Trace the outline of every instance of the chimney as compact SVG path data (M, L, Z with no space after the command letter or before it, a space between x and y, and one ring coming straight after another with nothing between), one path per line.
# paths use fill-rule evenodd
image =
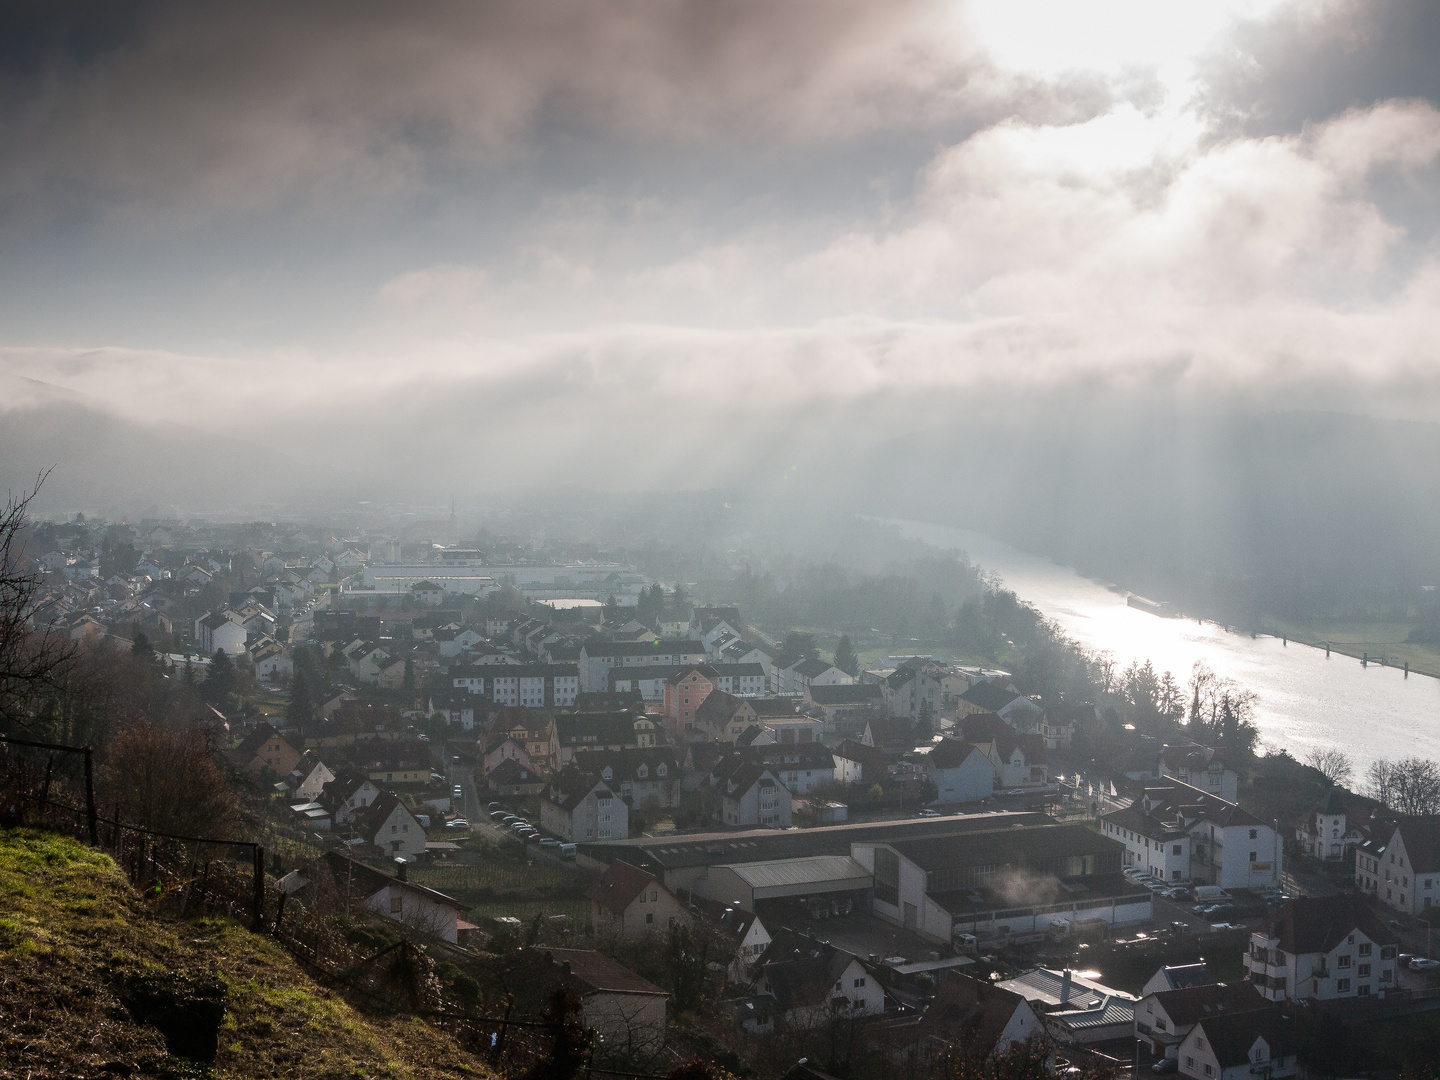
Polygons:
M407 863L405 859L401 858L395 858L397 875L397 879L402 882L408 881L407 874Z
M1060 996L1060 1002L1062 1005L1067 1004L1072 990L1072 976L1070 968L1065 968L1063 974Z

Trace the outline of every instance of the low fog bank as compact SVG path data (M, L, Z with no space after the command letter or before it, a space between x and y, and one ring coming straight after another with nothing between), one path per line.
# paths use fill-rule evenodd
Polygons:
M270 422L262 412L242 419L150 424L117 417L72 396L0 414L0 483L17 490L54 464L38 507L43 514L101 513L111 517L236 514L303 516L371 503L446 506L454 499L463 519L497 511L540 513L546 523L631 548L641 540L719 553L736 543L876 571L894 556L891 547L868 545L845 523L857 514L914 519L975 529L1190 610L1242 622L1250 611L1324 615L1440 581L1440 425L1309 411L1280 412L1217 404L1183 406L1165 399L892 394L775 415L757 406L750 416L698 407L688 419L619 414L598 419L563 401L516 423L513 403L457 398L444 407L398 400L388 410L338 410L303 428Z

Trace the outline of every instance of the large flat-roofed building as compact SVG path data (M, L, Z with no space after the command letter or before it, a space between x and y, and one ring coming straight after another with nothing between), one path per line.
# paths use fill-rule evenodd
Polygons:
M1049 931L1051 923L1101 918L1112 925L1147 920L1152 914L1151 893L1127 881L1121 872L1124 846L1078 825L1013 825L1005 829L905 839L886 838L856 841L852 856L874 873L873 914L934 941L950 942L956 932L1001 938Z
M758 905L774 906L774 902L836 905L847 911L866 908L872 881L872 872L849 855L822 855L801 858L710 866L705 884L709 900L737 905L747 911L762 911Z
M580 857L602 867L619 858L653 873L672 889L686 889L704 894L704 884L709 866L800 858L821 855L850 855L852 844L860 841L915 838L1009 829L1017 825L1042 826L1051 820L1039 813L1011 812L845 824L800 830L749 829L639 838L615 842L581 844Z

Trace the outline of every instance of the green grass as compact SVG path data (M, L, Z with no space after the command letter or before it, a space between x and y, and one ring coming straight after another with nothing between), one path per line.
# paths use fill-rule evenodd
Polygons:
M126 975L165 972L213 975L225 983L230 996L213 1075L220 1078L300 1076L339 1080L358 1077L490 1077L490 1070L461 1051L448 1036L412 1018L379 1018L358 1013L345 999L308 978L279 944L226 919L200 918L182 923L152 915L111 859L67 838L33 830L0 830L0 1045L0 1076L98 1075L105 1063L120 1063L136 1073L186 1072L169 1059L159 1032L132 1021L115 992Z
M1267 633L1286 636L1291 640L1323 648L1328 641L1334 653L1359 659L1367 653L1373 663L1383 656L1389 666L1399 667L1408 661L1412 670L1418 673L1440 677L1440 652L1429 646L1405 642L1412 628L1411 623L1400 621L1329 620L1290 621L1267 616L1261 621L1261 629Z

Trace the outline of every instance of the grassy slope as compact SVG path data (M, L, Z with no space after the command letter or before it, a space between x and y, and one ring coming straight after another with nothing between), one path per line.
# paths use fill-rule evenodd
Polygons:
M134 972L211 972L229 985L230 1005L221 1033L216 1077L490 1077L492 1073L438 1031L412 1018L379 1019L357 1013L341 998L310 980L278 945L227 920L164 921L155 919L109 858L68 839L31 830L0 830L0 1077L100 1075L104 1064L118 1062L134 1071L111 1069L105 1075L163 1075L184 1063L166 1059L164 1042L154 1029L135 1024L113 994L119 978Z

